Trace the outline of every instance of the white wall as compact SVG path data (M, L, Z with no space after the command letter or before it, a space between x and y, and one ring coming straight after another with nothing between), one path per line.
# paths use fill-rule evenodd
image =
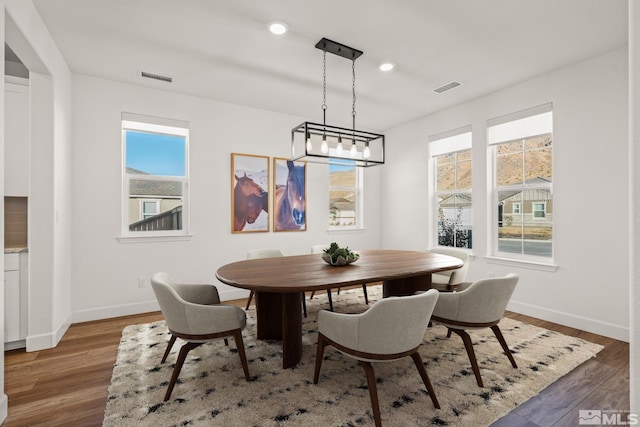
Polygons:
M383 246L391 248L425 249L437 243L427 217L431 204L427 196L430 178L427 169L427 136L471 124L473 129L473 199L474 255L468 275L472 279L517 272L521 278L509 308L515 311L623 340L629 340L628 281L629 168L628 163L628 59L625 47L502 90L387 131L388 163L383 170L382 186L383 208ZM490 244L486 231L490 218L486 139L486 120L543 104L553 102L554 124L554 262L560 267L554 272L536 270L520 265L491 264L486 258Z
M168 271L180 280L218 284L222 299L233 299L249 295L247 291L226 286L215 279L215 272L223 264L245 258L248 249L278 246L287 255L309 253L311 245L335 241L356 248L375 248L380 246L380 207L379 186L380 168L365 169L365 232L328 234L326 228L328 217L328 170L326 165L307 164L307 231L234 234L230 232L231 152L289 158L290 129L306 119L173 93L162 90L77 75L74 79L74 135L72 192L73 196L72 283L74 322L158 309L151 287L138 288L138 277L148 277L158 271ZM190 127L191 226L193 235L190 241L145 243L121 243L117 240L121 227L121 115L122 111L189 121Z

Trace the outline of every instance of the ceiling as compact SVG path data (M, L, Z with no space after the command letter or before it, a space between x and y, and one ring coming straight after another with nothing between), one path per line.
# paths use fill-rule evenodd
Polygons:
M326 0L320 1L270 0L32 0L73 72L296 115L310 121L322 122L322 51L313 47L323 36L363 51L363 55L356 61L356 128L381 131L627 44L627 0ZM351 60L327 54L327 123L351 127L352 87ZM282 36L271 35L266 25L273 20L286 21L290 31ZM140 78L140 70L173 77L173 84ZM433 89L455 80L463 85L438 95ZM394 70L384 73L377 68L385 60L397 64Z

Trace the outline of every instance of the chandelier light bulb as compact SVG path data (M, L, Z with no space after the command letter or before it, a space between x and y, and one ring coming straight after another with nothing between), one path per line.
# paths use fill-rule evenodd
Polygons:
M313 150L313 148L310 135L311 134L307 133L306 147L306 151L309 152Z
M326 142L326 137L323 137L323 140L321 146L321 151L323 154L327 154L329 151L329 149L327 141Z
M363 158L367 159L370 158L371 152L370 153L369 143L367 142L363 151Z
M354 139L351 146L350 153L351 157L355 157L357 154L357 149L355 140Z
M342 139L340 135L338 138L338 141L336 149L338 155L341 155L343 151L343 148Z

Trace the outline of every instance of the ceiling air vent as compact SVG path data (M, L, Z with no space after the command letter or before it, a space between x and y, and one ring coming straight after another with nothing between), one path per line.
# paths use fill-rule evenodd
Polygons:
M463 84L457 81L453 81L449 83L448 83L437 88L433 89L433 91L439 94L452 89L454 88L462 85Z
M149 72L141 71L140 73L141 77L146 78L172 83L172 77Z

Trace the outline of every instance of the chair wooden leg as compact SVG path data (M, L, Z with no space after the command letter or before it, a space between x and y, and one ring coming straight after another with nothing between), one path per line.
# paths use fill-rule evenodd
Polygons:
M201 343L188 342L182 346L180 351L173 371L172 376L165 395L164 400L165 402L169 399L173 389L177 380L182 367L186 359L187 354L193 349L198 347L203 344Z
M328 301L329 301L330 311L333 311L333 305L332 300L331 289L327 289Z
M450 329L448 329L447 334L447 338L450 338L452 333L452 330Z
M307 316L307 311L305 298L306 296L304 292L301 295L302 304L304 317L306 318Z
M250 309L249 308L254 295L254 291L252 290L251 289L247 302L245 309L246 310Z
M317 350L316 354L316 358L313 384L317 384L319 380L319 376L323 357L324 351L326 345L325 338L322 334L319 333L318 336Z
M315 291L311 291L310 297L309 298L310 300L314 297Z
M513 368L517 368L517 365L507 344L504 338L498 325L497 324L492 326L491 327L491 328L494 333L494 334L500 343L504 351L511 363L513 367Z
M418 351L417 351L413 353L412 352L411 356L417 368L431 398L433 405L438 409L440 409L440 406L435 394L435 392L429 378L423 363L420 355Z
M176 337L173 335L171 335L171 337L169 341L161 362L162 363L164 363L166 360L169 354L172 347L176 340Z
M246 381L248 382L250 381L250 377L249 373L247 360L241 330L236 330L233 334L234 339L241 362L245 377Z
M369 303L367 291L366 284L362 284L363 291L365 299L366 304L368 305Z
M363 368L365 372L367 379L367 383L369 391L372 408L376 427L382 427L377 391L375 374L374 370L370 362L363 361L359 361L359 363Z
M450 329L461 337L463 341L477 381L478 387L484 387L481 377L479 369L473 348L473 344L469 335L466 331L457 329Z

